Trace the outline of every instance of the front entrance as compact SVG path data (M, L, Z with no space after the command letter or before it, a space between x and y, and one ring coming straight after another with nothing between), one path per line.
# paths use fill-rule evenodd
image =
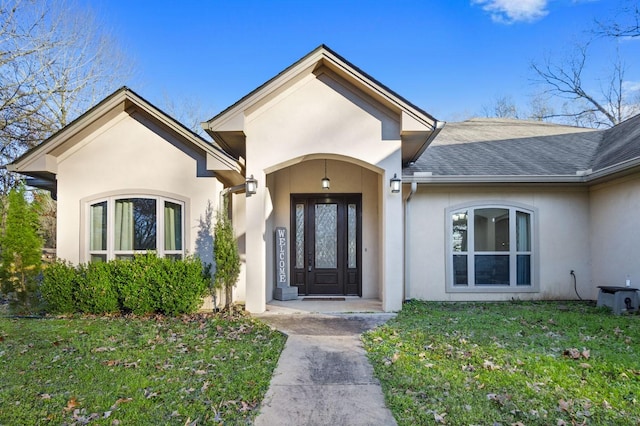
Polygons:
M292 234L291 245L292 285L298 286L298 293L302 295L362 295L361 272L361 194L311 194L299 195L291 196L291 224Z

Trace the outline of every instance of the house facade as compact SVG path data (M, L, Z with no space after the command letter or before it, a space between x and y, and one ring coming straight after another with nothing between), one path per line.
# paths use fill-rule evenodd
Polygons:
M202 125L213 143L197 136L129 89L124 87L10 165L10 169L31 177L30 184L51 190L58 199L58 257L77 263L123 258L150 249L163 256L179 257L191 252L210 263L212 239L206 220L227 195L243 261L243 270L234 296L251 312L263 312L271 299L282 296L283 286L301 296L350 296L381 300L384 311L397 311L407 298L430 300L594 299L598 285L621 285L627 276L640 278L634 208L640 201L640 121L637 117L606 131L510 120L481 120L444 124L380 83L323 45Z

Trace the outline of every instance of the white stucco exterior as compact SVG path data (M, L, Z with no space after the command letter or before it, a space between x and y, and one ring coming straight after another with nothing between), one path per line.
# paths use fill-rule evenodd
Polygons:
M557 188L539 187L439 187L419 185L418 190L409 203L407 218L408 250L404 257L407 263L406 298L445 301L570 299L576 299L573 278L569 273L573 270L577 278L577 290L581 297L590 299L595 296L591 275L589 192L586 187L561 187ZM534 208L534 231L537 241L535 270L540 291L532 292L447 292L445 270L447 251L447 230L445 212L446 208L466 203L470 205L485 203L500 205L518 204Z
M57 255L74 263L88 262L86 245L88 240L86 214L89 204L107 196L147 196L159 195L173 198L185 202L185 246L188 253L196 253L196 243L199 220L205 213L209 201L216 210L222 185L203 166L204 157L142 117L131 116L123 112L87 136L82 143L58 156L58 229L65 231L58 233Z
M638 288L640 284L640 263L638 259L638 253L640 241L640 217L637 213L640 208L640 177L635 175L592 187L590 193L590 207L591 219L589 231L590 235L590 246L593 274L592 279L594 287L601 286L624 286L628 275L632 286Z
M184 207L184 251L210 262L213 253L200 250L201 224L208 206L219 209L223 192L231 198L230 210L243 265L234 296L252 313L262 313L275 294L274 229L284 227L292 237L293 197L320 198L333 195L335 199L355 195L361 209L360 239L358 243L359 295L363 298L381 300L384 311L400 311L403 300L468 301L596 298L599 285L623 285L628 276L636 287L640 281L640 266L637 262L640 221L636 212L640 206L640 160L610 165L603 171L582 170L563 175L451 175L412 174L407 171L438 134L443 124L381 85L325 47L320 47L202 125L214 141L210 142L194 134L125 87L116 92L61 131L10 165L10 169L38 179L58 194L58 256L73 263L89 262L89 205L109 197L160 197L179 201ZM450 212L460 206L508 206L524 209L531 215L532 283L519 287L511 277L508 289L483 283L469 291L448 285L447 264L451 259ZM390 191L390 180L397 175L405 180L400 194ZM245 181L253 177L258 183L255 194L245 194ZM332 181L329 191L320 188L324 173ZM515 248L509 258L516 261Z
M247 216L253 225L247 227L248 266L247 281L247 310L261 312L273 297L273 230L278 226L289 228L290 195L297 193L360 193L363 198L363 297L381 298L387 310L399 310L401 305L400 285L402 277L401 258L394 256L394 247L402 247L402 219L401 196L390 192L382 183L401 170L400 147L400 117L343 86L326 75L320 77L310 74L282 92L245 113L247 175L253 175L260 183L257 194L247 198ZM319 185L324 172L325 159L332 185L329 191L323 191Z

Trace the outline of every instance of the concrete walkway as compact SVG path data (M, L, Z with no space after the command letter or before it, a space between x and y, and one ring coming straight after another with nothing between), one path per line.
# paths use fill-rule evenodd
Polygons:
M256 426L291 425L301 426L306 425L397 425L395 420L385 405L382 391L378 381L373 377L373 371L360 341L360 334L385 322L395 315L381 313L327 314L291 313L287 314L267 313L258 317L289 336L255 422Z

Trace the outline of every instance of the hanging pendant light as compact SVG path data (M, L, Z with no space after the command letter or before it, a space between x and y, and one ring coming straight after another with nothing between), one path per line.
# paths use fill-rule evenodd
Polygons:
M325 165L324 163L325 171L324 176L321 181L321 185L323 190L329 190L330 188L330 180L327 176L327 161L325 158Z

